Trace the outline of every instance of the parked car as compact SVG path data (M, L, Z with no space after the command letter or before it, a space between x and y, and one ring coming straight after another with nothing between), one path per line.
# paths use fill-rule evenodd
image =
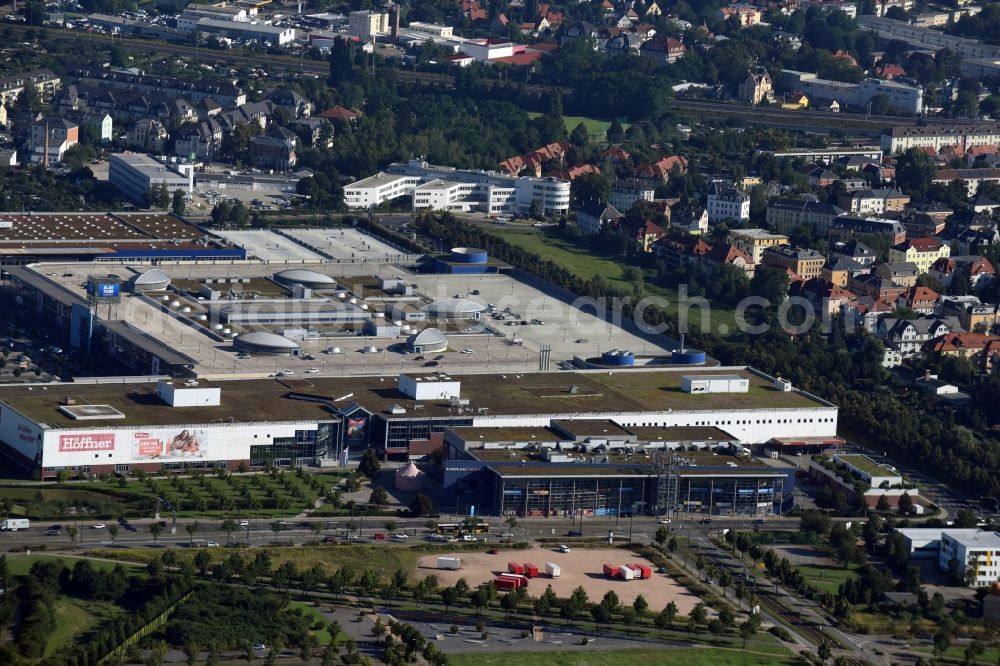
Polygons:
M466 535L462 535L462 539L460 539L464 542L474 542L478 541L477 537L474 536L469 534L464 534Z

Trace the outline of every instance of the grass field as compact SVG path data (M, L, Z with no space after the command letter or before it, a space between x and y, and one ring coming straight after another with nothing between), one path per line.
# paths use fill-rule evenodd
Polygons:
M584 279L600 276L613 287L629 291L633 286L623 278L624 265L617 256L597 253L594 249L559 236L554 230L536 230L498 229L490 227L487 232L502 238L513 245L552 261ZM738 332L734 307L718 303L710 303L707 309L693 302L691 307L686 309L689 330L709 330L723 337ZM665 308L675 318L680 311L678 294L646 283L647 294L662 296Z
M54 602L55 630L47 639L43 657L48 658L55 654L62 648L69 644L73 638L93 626L95 619L83 606L82 601L61 597Z
M611 120L603 120L591 117L573 116L564 116L564 122L567 132L572 132L581 122L586 128L591 137L591 141L601 142L605 140L607 131L611 124ZM543 115L537 112L528 112L528 115L533 118ZM623 129L627 129L630 123L622 123Z
M849 579L854 579L858 576L853 569L828 568L824 567L804 565L797 565L793 567L802 572L808 583L822 591L836 594L841 583Z
M377 545L358 545L340 546L318 545L298 547L270 547L266 550L275 568L290 560L300 572L318 564L329 574L338 568L348 566L357 572L372 570L383 576L390 576L399 568L411 573L415 571L418 557L428 553L427 548L399 547L388 547ZM88 551L88 555L141 563L146 563L163 553L161 549L129 549L99 550ZM212 566L230 556L234 551L227 548L206 549ZM196 550L177 554L178 560L194 557ZM254 552L243 553L245 558L253 558Z
M8 571L13 575L27 575L34 563L41 561L62 560L67 567L71 567L82 558L67 556L39 555L29 555L7 554L7 563ZM113 562L96 560L91 560L91 563L95 569L102 570L108 570L113 569L117 562ZM121 562L125 567L137 567L137 565L127 562Z
M329 624L329 620L319 609L312 605L297 601L293 601L289 603L291 607L300 609L306 617L310 618L311 625L321 621L324 627L319 630L313 630L312 632L322 646L328 645L330 641ZM342 631L339 634L341 642L346 640L349 636Z
M604 651L587 650L582 648L577 652L569 650L558 652L545 651L490 654L449 654L449 663L455 666L506 666L512 662L522 666L632 666L636 664L647 666L661 666L682 664L686 666L717 666L722 663L731 666L746 666L802 663L797 658L750 654L743 651L706 648L700 649L628 650Z

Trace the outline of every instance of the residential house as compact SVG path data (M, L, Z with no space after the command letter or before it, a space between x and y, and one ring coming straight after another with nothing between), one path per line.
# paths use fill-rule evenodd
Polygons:
M981 280L991 280L995 275L995 269L991 262L985 257L976 255L961 255L952 257L940 259L932 265L928 275L947 286L951 284L953 278L957 271L961 271L967 274L972 288L977 288Z
M332 147L334 134L332 125L326 118L312 117L307 117L290 122L288 127L298 135L304 142L306 146L314 148L323 147L328 148Z
M822 278L813 278L808 280L794 283L794 287L790 286L789 294L803 297L810 301L818 311L829 317L838 313L855 299L855 295L839 285L834 284Z
M566 154L571 149L571 145L565 141L558 141L546 145L523 155L508 158L499 164L500 168L512 176L518 176L525 172L536 177L542 176L544 166L548 164L563 166Z
M603 163L609 163L615 166L623 166L631 159L631 155L620 146L616 145L611 145L597 154L596 161Z
M564 29L561 38L561 42L564 46L568 41L576 39L585 39L590 40L596 50L598 46L599 29L594 25L585 21L580 21Z
M698 236L684 234L672 235L662 238L654 244L653 249L655 254L663 259L665 264L670 267L693 266L702 266L703 258L714 248Z
M884 356L883 363L884 367L894 367L903 361L920 354L927 342L952 332L953 328L945 319L936 317L923 317L910 320L885 317L880 319L876 325L875 332L876 336L883 340L887 349L893 352Z
M708 210L699 206L686 205L673 208L671 216L671 228L679 231L683 231L689 234L697 235L707 233L709 229Z
M254 137L250 141L250 155L252 163L258 168L282 171L293 169L297 161L294 143L286 138L271 135Z
M703 256L702 266L705 272L711 273L716 271L721 265L730 265L743 271L748 277L753 278L755 264L749 254L732 244L719 244Z
M977 213L985 213L992 216L1000 207L1000 203L997 202L984 195L980 194L971 202L970 206L973 211Z
M744 4L732 4L719 10L721 20L736 20L741 27L748 27L760 24L762 19L762 12L760 8L752 5Z
M639 52L640 56L661 65L673 64L685 54L687 49L682 42L674 38L660 35L648 40L641 44L639 48Z
M360 113L346 108L339 105L337 105L320 113L319 117L324 118L334 123L341 123L346 124L356 122L361 115Z
M822 268L825 262L823 255L811 249L788 245L779 245L765 248L762 254L761 265L774 266L786 269L806 280L819 277Z
M553 170L547 175L571 182L577 178L584 175L591 174L599 175L601 171L598 167L592 164L580 164L566 168Z
M65 153L79 142L79 125L63 118L45 117L34 122L30 127L30 161L34 163L53 164L60 164Z
M42 68L0 78L0 106L13 107L18 97L26 87L31 86L35 89L39 99L43 102L49 102L61 86L61 78L48 69Z
M913 286L898 297L896 303L897 307L909 309L922 314L930 314L935 311L940 295L932 289L922 286Z
M910 198L897 190L889 188L878 188L845 193L838 196L838 205L848 212L863 215L880 215L888 212L903 211Z
M868 272L868 267L853 260L840 256L828 260L821 269L820 278L842 288L846 288L851 277L857 276Z
M633 172L633 176L636 178L661 182L666 183L671 173L675 171L682 174L686 172L688 165L688 160L681 156L677 155L672 155L664 157L653 163L638 165Z
M838 242L831 245L830 254L831 259L848 259L867 267L873 266L878 257L877 253L872 249L860 241L856 240L851 240L844 242Z
M627 218L618 221L617 225L621 232L632 241L637 250L645 253L652 252L654 243L665 236L663 228L650 220L642 218Z
M908 238L919 238L936 236L942 233L946 226L945 221L940 218L921 212L910 212L901 219Z
M655 197L655 186L650 180L634 179L619 179L613 184L609 199L610 204L620 211L627 211L639 201L652 202Z
M891 281L895 284L905 287L914 287L921 272L913 262L900 262L898 263L883 263L876 266L874 273L880 276Z
M910 238L900 244L896 245L889 249L888 259L890 263L900 263L907 262L915 264L920 273L927 273L932 265L940 258L946 258L950 256L950 247L937 238Z
M315 108L313 103L297 92L288 88L280 88L270 93L268 97L276 106L283 109L288 112L292 119L298 119L309 117Z
M100 143L109 143L113 137L113 118L105 112L93 111L83 111L85 112L72 113L65 116L76 123L89 137L92 141Z
M820 202L813 200L789 199L781 199L772 202L768 205L766 213L766 220L768 227L779 233L792 233L801 227L810 229L818 235L826 235L831 225L844 211L833 204Z
M870 273L850 278L848 282L848 290L860 296L866 296L876 302L880 301L890 304L890 309L898 298L907 288L892 281L876 273Z
M989 246L1000 243L1000 233L996 227L988 227L980 229L970 228L959 231L954 238L954 244L958 253L964 255L971 255L980 254Z
M830 227L827 238L832 242L853 240L856 235L865 235L880 236L893 245L901 243L906 239L906 233L905 228L900 221L874 217L866 217L854 214L846 214L837 218Z
M952 332L927 342L923 348L925 353L943 356L951 356L969 359L982 370L993 370L993 359L1000 343L1000 337L981 333L966 333Z
M716 223L726 220L744 221L749 220L750 206L750 197L736 189L721 181L713 181L709 188L706 205L710 223Z
M224 132L221 124L215 118L209 118L201 122L184 126L177 133L174 144L174 154L179 157L192 158L199 160L212 160L221 146Z
M774 97L773 90L773 83L768 71L765 67L756 67L747 71L747 75L741 83L738 90L738 98L742 101L755 105L772 102Z
M583 205L577 212L577 225L585 235L595 235L607 224L616 224L625 217L614 205L591 201Z
M788 237L780 234L775 234L763 229L734 229L729 232L729 239L733 246L747 254L752 264L759 264L762 259L764 250L769 247L788 244Z
M962 329L973 332L983 332L991 330L1000 322L1000 310L997 305L982 302L977 296L970 295L962 296L945 296L940 299L938 305L938 312L943 316L955 316L961 324Z
M159 120L138 120L126 134L126 142L129 148L150 153L162 154L169 139L169 132Z

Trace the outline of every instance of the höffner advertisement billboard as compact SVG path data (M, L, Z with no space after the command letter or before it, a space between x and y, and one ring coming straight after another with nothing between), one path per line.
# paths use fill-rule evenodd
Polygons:
M249 460L251 445L268 445L276 438L293 437L296 430L316 430L316 422L301 423L215 424L164 426L145 428L115 428L105 426L74 430L55 429L44 432L43 457L44 465L52 467L72 467L84 465L95 465L197 461Z

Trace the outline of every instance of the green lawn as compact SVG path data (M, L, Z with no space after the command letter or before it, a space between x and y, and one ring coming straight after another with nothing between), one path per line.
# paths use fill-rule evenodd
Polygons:
M600 276L616 287L627 289L631 286L622 279L623 265L613 257L599 254L592 250L563 238L552 232L533 230L497 229L490 228L489 233L501 237L509 243L559 264L582 278L589 279L596 276Z
M85 631L93 625L95 619L83 606L84 602L63 597L59 597L54 603L55 630L48 638L45 646L44 657L49 658L72 641L73 637Z
M329 626L330 621L319 609L312 605L297 601L291 601L290 606L301 610L306 617L310 619L311 625L319 622L323 622L323 628L317 631L313 629L313 633L321 646L328 645L330 641ZM341 642L345 641L348 637L342 630L339 634Z
M997 664L1000 659L1000 648L988 648L980 655L976 659L973 663L980 664ZM955 646L949 648L942 656L943 658L960 662L964 662L965 652L965 646ZM913 648L917 651L930 654L934 653L930 646Z
M826 592L837 593L840 584L849 579L855 579L857 576L856 572L852 569L831 568L806 565L797 565L793 567L802 572L808 583L820 590Z
M548 229L536 229L524 230L490 227L488 232L504 239L512 245L533 253L556 263L584 279L600 276L612 286L620 289L631 290L632 285L621 277L625 266L616 255L601 254L580 242L571 241L559 235L556 231ZM703 300L691 298L691 307L686 309L689 330L709 330L723 337L738 333L734 307L724 304L710 302L708 308L700 307ZM678 305L679 298L677 293L647 284L646 289L648 294L663 297L666 310L676 318L680 309Z
M82 558L67 556L7 554L7 563L8 571L13 575L27 575L34 563L41 561L62 560L67 567L71 567ZM113 569L117 562L113 562L96 560L91 560L91 563L95 569L102 570L108 570ZM121 563L127 567L137 567L138 565L126 562Z
M295 547L273 547L266 549L275 569L286 561L290 561L301 571L318 564L328 573L346 565L358 572L370 569L385 577L391 576L397 569L406 570L415 581L417 558L434 551L427 546L405 547L387 547L383 545L358 545L323 545ZM139 563L146 563L162 554L162 549L133 548L129 549L97 550L87 551L89 555ZM226 548L210 548L205 550L209 554L211 563L215 564L234 554L233 550ZM187 552L176 551L177 559L193 558L198 549ZM253 559L253 551L235 551L245 558Z
M543 651L490 654L449 654L449 663L453 666L506 666L512 662L522 666L633 666L637 664L653 666L682 664L686 666L717 666L722 663L728 666L745 666L801 663L797 658L750 654L743 651L711 648L697 649L627 650L603 651L577 647L558 652Z
M564 122L567 132L572 132L579 124L583 123L591 137L591 141L601 142L605 140L607 131L611 125L611 120L603 120L591 117L573 116L564 116ZM533 118L543 115L538 112L528 112L528 115ZM627 129L631 125L627 122L622 124L623 129Z

